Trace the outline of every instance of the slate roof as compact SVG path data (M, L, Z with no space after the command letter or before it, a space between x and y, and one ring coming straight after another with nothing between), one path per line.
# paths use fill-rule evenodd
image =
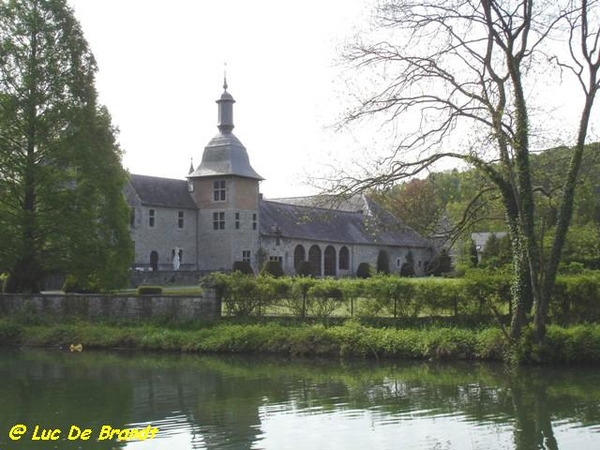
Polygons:
M366 212L362 212L323 208L264 200L260 201L260 230L262 235L283 237L337 243L416 247L429 247L430 243L417 234L414 230L404 226L390 214L385 212L370 200L365 199L371 209Z
M246 149L236 136L232 133L220 133L209 142L204 150L201 163L195 171L187 176L189 178L210 177L228 175L234 175L259 180L264 180L250 165L249 158Z
M196 205L193 200L188 190L188 181L182 180L140 175L130 174L130 184L136 192L144 205L155 206L189 209L197 209Z

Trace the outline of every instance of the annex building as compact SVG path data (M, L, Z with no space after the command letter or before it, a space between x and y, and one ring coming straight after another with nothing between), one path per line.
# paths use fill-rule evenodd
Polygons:
M364 195L328 206L318 197L264 200L259 189L262 178L251 166L247 150L233 133L233 100L225 81L223 93L218 100L218 134L206 145L198 168L191 167L186 180L180 180L132 174L124 192L131 209L131 235L135 245L135 270L225 271L231 269L235 261L248 261L256 273L265 260L278 260L287 274L294 275L299 261L310 261L314 276L343 276L354 275L359 264L364 261L375 267L380 253L389 259L390 272L398 272L411 251L416 275L423 275L425 266L434 256L431 244Z

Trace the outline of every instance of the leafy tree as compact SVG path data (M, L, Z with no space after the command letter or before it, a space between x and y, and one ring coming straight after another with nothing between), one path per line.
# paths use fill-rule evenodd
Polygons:
M377 263L377 273L389 274L390 270L389 265L389 257L388 253L384 250L380 250L378 254Z
M375 90L364 89L357 106L347 117L349 123L368 116L381 115L387 122L404 124L392 151L379 173L363 175L347 174L338 181L337 192L343 194L409 179L431 169L441 159L454 158L477 170L494 188L502 203L506 224L512 244L513 287L511 337L518 340L526 319L527 305L533 300L537 342L544 342L547 311L567 233L573 213L573 202L585 147L592 109L600 83L600 48L597 44L600 35L599 4L591 1L497 0L476 1L425 0L418 2L406 0L387 0L377 5L374 38L371 43L364 36L348 49L346 57L358 71L369 71L370 79L377 78ZM581 108L572 157L563 171L560 193L557 197L554 240L548 253L541 252L536 206L536 190L532 179L531 140L534 136L530 100L538 95L540 61L550 61L563 72L570 73L581 88ZM465 131L468 141L460 145L451 140L456 129ZM562 43L564 47L556 50L550 44Z
M472 267L478 267L479 263L479 254L475 241L471 238L469 245L469 252L470 262Z
M435 257L434 259L427 264L425 270L427 275L441 276L452 271L452 261L447 249L443 248Z
M65 0L0 0L0 235L4 243L0 249L0 265L9 271L8 290L15 292L37 292L42 288L45 275L51 272L59 272L73 276L77 284L88 289L110 289L125 283L133 252L128 229L128 209L122 194L127 175L121 165L121 154L108 111L98 104L94 81L96 64L79 25Z
M389 190L382 192L377 192L373 195L382 205L400 219L407 225L423 236L428 236L432 234L441 218L443 211L440 197L436 195L435 187L429 178L424 180L418 179L414 179L402 184L394 186Z

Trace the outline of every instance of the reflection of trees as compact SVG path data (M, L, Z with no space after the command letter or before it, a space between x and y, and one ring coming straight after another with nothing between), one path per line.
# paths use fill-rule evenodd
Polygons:
M533 375L531 371L518 371L511 379L512 389L512 398L514 407L515 423L514 441L516 450L538 449L553 450L558 450L558 444L553 432L551 414L558 408L568 409L571 414L575 407L572 398L553 399L549 396L547 379L538 375Z
M31 433L17 442L8 439L8 428L19 423L25 424L31 430L37 423L42 427L62 430L61 437L65 437L72 425L93 429L95 438L102 425L109 424L115 427L121 427L125 425L130 414L132 403L132 387L129 381L121 379L116 372L107 368L92 370L82 363L82 355L65 353L54 350L50 352L13 352L0 354L0 423L4 424L0 437L0 448L23 449L32 448ZM94 441L94 448L114 449L125 445L114 441ZM82 445L82 441L60 440L60 449L79 449ZM32 447L46 448L44 443L36 442Z
M559 450L552 428L552 420L568 420L587 425L600 423L600 376L591 370L561 371L523 369L508 373L502 365L409 363L391 364L360 363L343 366L336 363L313 360L288 361L253 356L248 358L163 355L128 356L123 354L86 352L77 355L43 352L25 352L8 357L0 355L0 375L5 381L0 387L0 417L3 424L40 422L66 430L72 421L94 429L105 423L116 427L150 423L161 428L160 434L166 437L171 432L189 431L191 448L250 449L257 440L261 424L260 411L273 404L282 410L316 413L351 410L370 410L374 417L383 421L406 420L407 412L415 411L427 415L449 414L460 415L462 419L485 425L514 426L515 450L541 449ZM0 439L0 448L6 447L6 432ZM116 441L106 442L107 448L116 446ZM63 448L75 448L65 441Z

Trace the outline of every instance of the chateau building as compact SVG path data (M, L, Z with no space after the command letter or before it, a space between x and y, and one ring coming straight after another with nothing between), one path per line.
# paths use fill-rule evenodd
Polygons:
M231 269L235 261L248 261L257 273L264 261L279 260L285 272L293 276L300 261L309 261L315 276L339 276L354 275L359 264L364 261L376 267L378 258L387 258L391 272L398 272L411 253L417 275L423 275L425 266L434 257L432 245L366 196L360 196L325 208L323 198L313 197L265 200L258 189L262 178L251 166L246 148L233 133L233 99L225 83L223 92L218 101L218 133L205 148L198 168L191 167L186 181L132 174L125 192L131 211L131 232L135 247L135 270L170 270L225 271Z

